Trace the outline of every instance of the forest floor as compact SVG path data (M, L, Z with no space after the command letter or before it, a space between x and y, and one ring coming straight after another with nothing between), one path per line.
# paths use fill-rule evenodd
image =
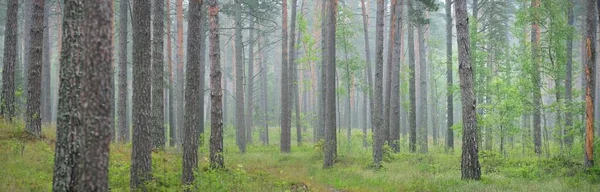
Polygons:
M507 157L493 152L480 152L483 176L481 181L462 181L460 173L460 149L450 154L444 152L443 147L430 147L429 154L412 154L402 151L398 154L387 154L383 169L375 170L370 168L371 150L363 148L360 133L356 132L350 147L344 138L338 144L338 161L332 169L322 169L322 154L319 146L308 142L313 139L305 139L306 144L300 147L294 146L291 154L280 154L278 146L279 137L271 137L271 145L262 147L257 140L249 146L246 154L238 153L235 145L233 128L229 127L225 133L225 150L226 170L207 170L208 163L207 138L200 150L200 170L196 175L195 187L200 191L437 191L600 191L600 171L598 167L584 172L576 149L568 158L561 156L546 158L528 154L522 155L519 147L515 147ZM54 133L48 128L44 128L44 139L33 139L22 131L22 125L0 124L0 191L51 191L54 153ZM174 148L169 148L164 151L153 152L153 181L147 184L153 191L180 191L184 188L180 185L181 171L181 152ZM129 191L130 145L114 144L111 147L109 176L111 191ZM272 129L272 136L278 135L278 129Z

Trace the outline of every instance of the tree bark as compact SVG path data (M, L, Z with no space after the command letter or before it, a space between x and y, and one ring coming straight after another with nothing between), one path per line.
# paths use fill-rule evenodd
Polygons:
M409 109L409 152L416 152L417 133L416 124L416 111L415 80L415 56L414 33L414 28L413 23L414 18L409 13L408 32L408 37L409 73L409 100L410 104ZM414 0L408 0L408 4L409 12L413 11L413 6Z
M331 168L334 164L337 157L336 113L336 63L335 59L336 51L336 41L335 37L338 6L338 0L328 0L326 4L327 5L326 12L326 36L322 36L326 40L325 44L328 56L326 63L327 82L326 91L326 98L325 105L327 105L325 114L326 118L325 134L324 155L324 161L323 168Z
M56 138L56 143L54 164L53 187L53 191L76 191L78 183L78 176L80 156L80 146L82 122L79 115L81 107L79 102L80 88L80 80L81 72L79 71L83 60L82 37L80 36L81 30L83 11L82 0L69 0L64 2L63 30L62 49L60 62L60 80L58 112Z
M246 134L246 143L252 143L253 123L254 99L254 58L254 36L255 30L253 29L255 24L257 20L256 18L249 16L251 17L249 27L250 33L249 31L248 55L249 59L248 66L247 77L246 100L247 98L246 107L246 129L247 127Z
M594 109L595 79L594 81L595 76L596 42L597 18L597 9L595 1L591 0L588 0L586 7L586 33L585 74L585 79L586 83L585 92L585 148L584 168L588 169L594 166L593 152L594 128Z
M42 50L43 46L43 32L44 24L43 26L44 14L44 0L36 0L32 2L32 26L30 32L30 38L31 36L29 54L28 88L26 124L26 131L37 137L41 137L41 111L40 107L41 101L40 95L42 94L41 89L41 83L42 79L41 75L42 71L42 58L43 54Z
M152 118L151 103L151 44L150 27L151 23L150 14L151 7L149 1L133 0L133 7L133 41L133 118L134 124L133 124L131 168L131 190L134 191L140 189L144 189L144 183L151 180L152 164L151 154L152 146L151 136L152 130L152 122L147 119Z
M385 6L385 0L377 0L376 32L376 54L374 87L375 89L373 98L375 103L372 114L373 115L372 119L375 132L374 144L373 149L373 157L374 165L378 167L380 166L383 159L383 148L385 139L386 129L384 129L383 120L383 75L383 34Z
M302 139L300 121L300 114L299 93L298 84L301 82L298 82L298 67L296 61L297 56L299 47L296 47L296 28L297 0L292 0L292 6L291 25L290 30L291 30L289 50L290 54L289 62L290 74L287 74L291 80L289 81L290 93L290 98L293 102L295 110L296 124L296 135L297 145L301 147ZM298 43L300 40L300 35L298 35Z
M460 80L463 121L462 157L461 166L462 180L479 180L481 176L481 172L478 157L477 127L476 110L476 105L475 96L473 90L473 73L471 64L470 45L469 26L466 5L466 0L455 0L455 12L458 50L459 56L459 76Z
M210 167L215 168L224 168L223 149L223 124L222 103L223 95L221 87L221 79L222 75L221 72L220 59L219 36L218 32L219 22L218 17L219 9L217 4L217 0L208 0L208 7L210 27L210 56L211 64L210 68L211 88L211 126L210 149Z
M171 9L170 7L171 1L169 0L166 3L166 8L169 14L167 14L167 49L169 82L168 102L169 136L169 145L173 147L175 145L177 137L176 132L175 111L174 107L175 103L174 99L175 95L175 86L173 68L172 53L171 22Z
M454 149L454 133L452 127L454 124L454 116L453 112L454 108L453 97L454 99L453 86L452 49L452 9L451 11L452 4L452 0L445 0L446 5L445 8L446 18L445 16L446 22L446 80L447 90L446 94L447 96L446 100L447 108L447 115L446 120L447 124L446 145L447 149L452 150Z
M391 75L392 75L391 80L391 91L390 104L392 108L389 118L390 123L389 126L390 132L389 143L394 152L399 152L400 150L399 144L400 136L400 68L401 58L400 58L402 47L402 22L403 0L397 0L394 5L395 17L394 24L396 33L394 35L393 39L394 43L393 50L394 52L392 60L393 65Z
M368 107L371 111L365 109L364 113L372 112L373 107L374 107L372 91L373 84L372 81L373 80L372 75L372 71L371 66L372 68L371 58L369 38L368 27L368 22L369 20L367 12L367 5L365 0L361 0L361 6L363 25L363 29L365 45L366 70L365 74L367 85L367 94L369 102L369 107ZM363 143L364 147L367 147L367 126L363 127ZM367 119L364 120L367 121Z
M201 110L200 103L204 101L200 96L201 91L199 86L200 80L205 77L201 74L201 66L200 53L201 45L202 25L201 21L202 1L190 1L189 4L188 20L187 61L186 81L185 100L186 105L185 110L184 138L183 141L183 170L182 179L183 185L191 185L194 180L194 173L198 168L198 154L199 140L197 127L200 126L201 118L197 113Z
M291 144L291 119L290 86L289 88L290 75L288 61L288 53L289 55L288 46L288 24L287 1L282 1L282 47L281 82L281 124L280 151L283 153L289 153Z
M390 24L388 42L388 46L387 65L384 69L384 84L384 94L383 117L383 121L384 135L385 141L388 141L388 145L391 145L391 138L389 137L390 129L390 125L391 109L393 104L391 103L392 85L392 74L394 62L393 57L394 59L394 41L395 33L399 33L396 30L396 12L394 11L396 8L397 0L391 0L390 5L390 15L391 13L389 24Z
M111 95L112 83L113 35L112 31L113 19L113 0L99 0L97 1L87 1L83 3L84 8L83 12L84 16L82 24L83 32L83 47L84 53L83 62L81 68L82 73L80 101L81 109L82 130L83 138L80 183L77 191L109 191L109 185L108 178L110 137L113 126L113 117L111 117L112 105L110 105L113 95Z
M129 126L128 117L129 106L127 101L129 93L128 84L128 30L129 6L129 0L120 0L119 23L119 52L118 56L119 74L119 96L117 105L118 107L118 129L119 133L118 136L118 140L123 143L129 142L130 138L130 133Z
M235 93L236 109L235 114L236 112L236 143L240 152L245 154L246 150L246 132L245 124L244 95L244 61L243 52L242 37L241 0L235 0L235 57L236 63L235 67L236 73Z
M24 10L23 17L23 50L24 50L22 55L23 59L22 66L22 78L23 76L22 88L24 91L28 91L29 83L28 79L29 73L29 64L31 45L31 34L30 32L33 25L33 20L32 22L33 14L33 3L30 1L24 1L23 4ZM26 92L24 97L22 97L21 103L23 111L22 115L24 119L27 119L27 112L26 112L28 96Z
M319 124L317 128L318 129L316 139L318 141L324 139L325 135L326 120L325 116L326 110L326 100L327 96L326 87L327 83L326 62L328 55L326 45L325 47L326 42L325 38L327 33L326 27L326 4L327 0L322 0L321 14L322 18L321 19L321 31L322 35L321 40L321 63L320 78L319 87L318 110L318 116Z
M420 93L419 94L420 101L419 103L420 107L419 114L419 133L420 153L428 153L428 120L427 107L428 103L427 96L427 71L426 56L425 33L425 24L418 24L417 31L418 35L419 47L419 79L420 83L419 88ZM419 10L425 11L425 6L421 3L416 5L419 7Z
M42 55L43 55L42 73L41 92L42 90L41 101L41 116L43 124L47 124L51 123L51 108L52 104L51 95L51 63L50 59L51 54L50 49L51 46L50 41L50 29L49 22L50 16L51 3L45 3L44 8L44 17L43 24L44 22L43 42L44 40L43 47L43 51Z
M152 81L152 105L153 135L152 133L153 148L158 149L164 148L165 144L164 109L164 105L163 101L164 91L163 87L164 83L163 73L164 75L164 43L163 39L164 35L164 0L154 0L153 9L154 20L152 22L153 27L152 34L153 32L152 67L153 78Z
M4 45L2 79L2 95L1 99L0 112L4 119L12 122L15 115L15 71L17 56L17 51L18 13L18 9L19 5L18 0L9 0L7 7L6 13Z
M259 62L261 70L260 75L262 91L262 102L264 117L263 145L268 145L269 143L269 125L268 98L269 100L268 93L268 80L267 78L268 68L262 58L266 53L267 52L265 48L259 45L261 52L261 61ZM268 45L268 38L264 38L264 42L265 41L264 45Z
M541 110L542 105L541 96L541 85L540 62L541 62L539 54L540 44L540 29L537 22L538 16L534 13L532 24L531 38L532 46L532 63L534 71L531 78L533 86L533 105L534 109L533 114L534 138L534 145L535 153L539 155L542 153L541 123ZM540 4L540 0L532 0L532 8L539 9Z
M176 0L176 14L177 42L176 46L177 50L176 59L177 64L174 88L175 88L175 113L175 129L176 135L182 136L183 131L184 117L184 76L185 78L184 71L184 37L183 14L183 4L182 0ZM177 137L176 144L180 146L182 142L181 138Z

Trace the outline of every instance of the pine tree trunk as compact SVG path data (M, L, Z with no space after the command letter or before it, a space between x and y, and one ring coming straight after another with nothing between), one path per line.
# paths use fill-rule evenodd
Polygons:
M110 134L113 127L113 117L111 117L112 106L110 105L113 95L111 95L112 83L112 76L113 48L112 44L113 38L112 28L113 22L113 0L99 0L94 2L88 1L83 2L84 10L83 27L83 47L84 53L83 62L81 66L81 91L80 98L82 129L83 138L81 168L80 183L77 191L109 191L108 171L109 165L109 156Z
M373 105L373 100L372 89L373 85L372 81L371 58L368 28L368 22L369 20L367 12L367 5L365 0L361 0L361 6L363 25L364 41L365 47L366 69L366 76L365 74L367 86L367 94L365 95L369 101L369 107L368 107L371 111L365 109L364 113L372 113ZM365 124L367 125L363 127L363 143L364 147L367 147L367 135L368 123ZM368 122L368 118L365 118L364 122ZM364 108L367 109L367 107Z
M426 56L425 33L425 24L418 24L417 31L418 35L419 53L419 82L420 80L419 89L419 103L420 107L419 114L419 133L420 153L428 153L428 126L427 107L428 103L427 96L427 71ZM417 4L418 9L424 11L424 4Z
M321 14L322 18L321 19L321 61L320 78L319 87L318 110L318 116L319 124L317 128L318 130L316 135L317 141L324 139L325 135L326 120L325 115L327 108L326 102L327 94L326 90L327 80L326 65L326 61L328 57L328 53L326 47L326 41L325 39L327 32L325 25L326 25L326 4L327 0L322 0Z
M129 90L128 87L128 31L129 5L129 0L120 0L119 23L119 52L118 56L119 74L119 94L117 106L118 106L118 136L118 140L123 143L129 142L130 134L128 118L127 118L129 109L128 102L127 103Z
M261 70L260 75L261 82L262 100L262 105L264 116L263 145L268 145L269 143L269 117L268 98L269 100L268 93L268 80L267 78L268 68L263 60L263 58L266 52L267 52L265 48L259 45L261 51L260 62L259 62ZM268 44L268 38L264 38L265 44L264 42L264 46Z
M376 53L374 88L373 99L375 103L372 113L373 117L372 118L375 134L373 150L373 160L375 166L380 166L383 159L383 149L385 138L385 130L383 126L383 48L383 34L385 6L385 0L377 0L376 32Z
M26 123L26 131L37 137L41 137L41 100L40 95L42 94L41 89L42 74L43 38L43 32L44 24L43 26L44 14L44 0L36 0L32 2L32 26L30 32L31 40L30 38L29 54L28 89Z
M208 7L210 27L210 57L211 63L210 67L211 89L211 125L210 148L210 167L215 168L224 168L223 149L223 124L222 103L223 95L221 87L221 78L222 78L220 62L220 57L219 38L218 29L219 25L218 16L219 9L217 4L217 0L208 0Z
M300 38L301 34L298 34L298 39L296 39L296 24L297 4L297 0L292 0L292 6L291 25L290 30L291 30L289 50L290 54L289 63L290 72L289 77L291 79L289 82L289 87L291 88L290 93L290 98L293 102L295 111L296 123L296 135L297 145L301 146L302 142L300 113L299 89L298 84L301 82L298 82L298 68L296 60L298 54L299 46L296 46L296 41L300 42Z
M400 138L400 68L401 58L400 58L402 47L402 29L402 22L403 0L397 0L394 5L395 19L393 22L394 24L396 33L394 35L393 39L394 43L393 50L394 51L392 61L393 65L391 75L392 75L391 80L391 91L390 104L392 108L389 118L390 124L389 128L390 132L389 143L394 152L400 152L399 142Z
M199 59L200 63L199 67L200 71L199 88L200 92L198 93L200 94L199 98L201 102L199 104L199 111L197 115L200 117L196 132L199 139L199 146L203 146L203 141L205 129L205 106L206 70L206 40L207 34L206 36L207 26L207 11L206 7L203 2L200 11L200 19L199 52Z
M282 53L281 76L281 124L280 151L283 153L289 153L291 144L291 105L289 81L290 81L290 68L288 64L288 53L289 55L288 46L288 24L287 1L283 1L282 4Z
M541 85L540 62L541 62L539 54L540 44L540 29L534 18L532 25L531 38L532 50L532 57L533 73L531 78L533 86L533 105L534 109L533 114L534 138L534 145L535 153L539 155L542 153L541 122L541 110L542 105L541 96ZM532 0L532 7L535 9L539 9L540 4L540 0ZM533 17L537 17L534 13Z
M447 108L447 115L446 120L447 124L446 145L447 149L452 150L454 149L454 135L452 127L454 124L454 116L453 112L454 108L453 100L454 96L453 89L453 79L452 56L452 12L451 8L452 0L445 0L446 5L445 10L446 15L445 20L446 18L446 74L447 96L446 100Z
M413 22L414 18L409 13L408 32L408 37L409 73L409 100L410 104L409 109L409 152L416 152L417 133L416 124L416 104L415 85L415 56L414 33L414 26ZM408 4L409 12L413 11L414 0L408 0Z
M30 32L33 25L33 3L30 1L24 1L23 4L23 21L23 46L23 50L22 74L23 80L22 84L22 88L25 92L24 96L21 101L21 107L23 119L27 120L27 103L28 97L27 92L29 89L29 82L28 78L29 74L29 70L31 43L31 34Z
M155 0L153 6L154 6L153 10L154 20L152 21L153 29L152 34L153 32L152 67L153 72L152 85L152 118L153 122L152 129L153 135L152 133L153 148L158 149L164 148L165 144L164 109L164 105L163 101L164 91L163 87L164 83L163 73L164 63L164 43L163 39L164 35L164 0Z
M202 116L197 115L198 111L203 110L200 105L203 101L200 94L203 90L200 90L200 79L205 78L201 73L201 62L200 58L201 44L202 28L203 28L201 19L202 9L202 1L190 1L188 15L187 62L185 98L186 107L183 140L183 171L182 179L183 185L191 185L194 180L194 172L198 170L198 154L199 140L197 127L200 126Z
M135 34L133 40L133 124L131 170L131 190L144 189L144 183L151 180L152 164L151 154L152 146L151 136L153 123L148 120L152 118L151 103L151 44L150 27L151 23L150 14L151 7L149 1L133 0L133 34Z
M236 143L240 152L245 154L246 150L246 132L245 124L244 95L244 59L243 55L242 34L241 4L240 0L235 0L235 60L236 80L235 87L236 89L235 94L236 107L235 111L236 115L235 117L236 121Z
M467 5L466 0L455 0L455 5L457 40L459 59L459 76L460 80L463 121L463 137L461 169L462 177L460 178L467 180L479 180L481 176L481 172L478 158L476 106L475 96L473 89L473 73L471 63L469 27L466 5Z
M248 53L249 60L248 66L247 77L246 100L247 98L246 107L246 129L247 127L246 134L246 139L247 143L252 143L253 123L254 97L253 99L254 93L254 53L254 32L255 34L254 26L257 19L253 17L251 17L249 26L250 30L249 34Z
M80 155L81 125L81 117L78 115L81 108L79 101L80 89L80 69L83 59L82 38L80 36L83 12L82 0L70 0L65 2L64 6L63 30L62 49L60 62L60 81L56 139L53 182L53 191L75 191L78 184L78 175Z
M42 92L41 99L41 116L43 124L49 124L51 121L51 107L52 103L51 96L51 63L50 58L51 54L50 49L51 46L50 41L50 34L49 17L51 17L50 12L51 7L51 3L45 3L44 8L44 17L43 24L44 22L43 42L44 40L43 50L42 79L41 85Z
M176 135L179 135L181 137L177 137L176 143L177 146L181 146L183 135L184 115L185 111L184 106L184 76L185 78L184 69L184 38L183 15L183 4L182 0L176 0L176 12L177 42L176 46L177 50L176 60L177 64L175 80L175 93L174 97L175 101L175 129Z
M1 103L0 108L1 114L5 120L12 122L15 115L15 70L17 58L17 48L18 16L18 9L19 5L18 0L9 0L7 7L6 14L6 19L4 43L2 78L2 95L0 103Z
M326 120L325 133L324 156L324 162L323 167L328 168L332 167L337 157L336 113L336 106L335 102L336 98L336 64L335 57L328 57L325 66L327 75L326 98L325 102L326 108L325 118ZM328 56L336 56L336 40L335 38L338 0L328 0L326 4L327 5L326 12L326 36L322 36L326 40L325 44Z
M595 1L591 0L588 0L586 7L586 42L585 46L586 50L585 57L585 79L586 83L585 92L585 148L585 152L584 165L586 169L592 168L594 165L593 153L594 127L594 99L595 89L594 91L595 82L594 78L596 53L596 43L597 17L597 9Z
M171 12L171 0L166 1L167 17L167 55L168 59L167 60L168 64L169 84L168 100L167 101L168 105L169 133L169 146L176 146L175 142L177 138L176 131L175 112L174 107L175 103L174 99L175 95L174 91L175 87L174 80L173 66L174 64L172 58L172 46L171 29L172 31L171 24L171 16L170 18Z
M384 69L384 90L383 121L384 135L385 141L387 141L389 146L391 142L391 138L389 137L390 129L390 114L392 106L391 100L392 82L393 60L394 56L394 41L395 33L397 33L396 28L396 12L393 10L396 8L397 0L391 0L390 7L390 15L391 13L389 24L389 31L388 46L387 65Z

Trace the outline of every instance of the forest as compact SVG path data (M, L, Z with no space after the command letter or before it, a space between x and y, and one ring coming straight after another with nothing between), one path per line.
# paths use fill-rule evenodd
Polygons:
M600 0L0 0L0 191L108 192L109 191L325 191L329 192L382 191L600 191L600 166L594 161L600 157L594 150L600 148L600 103L594 99L600 97L600 55Z

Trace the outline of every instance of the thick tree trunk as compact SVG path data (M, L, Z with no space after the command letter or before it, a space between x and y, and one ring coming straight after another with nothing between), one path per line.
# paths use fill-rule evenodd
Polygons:
M128 101L128 91L129 93L128 84L128 18L130 17L128 9L129 9L129 4L128 0L120 0L119 23L119 52L118 57L119 73L118 77L119 87L119 94L117 106L118 106L118 126L118 141L124 143L129 142L130 134L128 118L127 119L129 108Z
M31 38L30 43L29 55L28 88L27 106L26 117L26 131L37 137L41 137L41 111L40 107L41 101L40 95L42 94L41 89L42 74L43 38L43 32L44 24L43 26L44 14L44 0L34 0L32 7L32 26L29 33Z
M186 80L185 100L186 105L185 110L185 117L183 147L183 170L182 181L183 185L191 185L194 180L194 173L198 168L198 154L199 140L197 127L200 126L201 118L203 118L197 114L201 110L200 103L204 101L200 96L201 91L199 88L200 79L205 78L201 74L201 62L200 57L201 45L202 25L201 21L202 1L190 1L188 16L187 65Z
M113 34L112 30L113 20L113 0L99 0L93 2L89 1L83 2L84 7L83 30L83 46L84 53L83 62L81 68L82 73L81 84L81 113L83 141L82 152L80 183L77 191L108 191L109 187L108 176L110 135L114 118L110 116L112 109L111 101L113 97L111 94L113 69L112 65L113 59ZM149 14L148 16L148 29L149 27ZM149 5L148 7L143 10L149 10Z
M453 79L452 56L452 12L451 8L452 0L445 0L446 6L445 8L446 14L445 20L446 18L446 77L447 93L446 91L447 99L446 97L447 111L447 115L446 120L447 124L446 145L447 149L452 150L454 149L454 135L452 127L454 123L454 116L453 112L454 108L453 103L454 94L452 89L453 85Z
M372 114L373 114L373 121L375 132L375 136L373 150L373 160L375 166L380 166L383 159L383 147L385 139L386 131L383 127L383 82L383 33L384 21L383 23L385 8L385 0L377 0L376 34L376 54L374 87L375 89L373 98L375 103Z
M0 109L2 117L10 122L12 122L15 115L15 70L17 58L17 51L18 13L18 9L19 5L18 0L9 0L7 7L6 14L6 19L4 43L4 49L2 77L2 92Z
M586 22L585 67L585 79L586 83L585 92L585 145L584 167L588 169L594 166L593 152L594 128L594 96L595 92L594 88L595 84L595 75L596 43L597 17L596 1L588 0L586 6Z
M395 19L393 22L394 24L396 33L394 35L393 39L394 43L393 50L394 51L392 61L393 65L391 75L391 91L390 104L392 108L389 117L390 124L389 125L389 143L394 152L399 152L400 150L399 142L400 138L400 68L402 49L402 29L402 22L403 0L397 0L394 5Z
M163 39L164 33L164 0L154 0L153 9L154 20L152 21L153 29L152 34L153 32L152 67L153 72L152 85L152 117L153 123L152 128L153 132L152 136L153 146L156 149L160 149L164 148L165 144L164 109L164 105L163 101L164 93L163 84L164 86L164 80L163 76L164 72L164 49L163 51L164 43Z
M245 154L246 150L246 132L245 124L244 95L244 63L242 39L242 33L241 4L240 0L235 0L235 57L236 63L235 67L236 73L235 93L236 107L235 114L236 112L235 120L236 118L236 143L240 152Z
M414 26L413 22L414 18L409 13L408 32L408 37L409 73L409 104L410 102L409 111L409 152L416 152L417 133L416 122L416 109L415 72L415 56L414 33ZM408 4L409 12L413 11L414 0L408 0Z
M147 119L152 119L151 102L151 44L150 27L151 23L150 14L151 7L149 1L133 0L133 21L132 19L134 36L133 41L133 124L131 170L131 190L144 189L144 183L151 180L152 164L151 154L152 146L151 136L152 128L152 122Z
M78 184L78 176L80 156L80 149L81 121L79 114L81 107L79 102L80 88L80 66L82 65L83 57L82 40L80 36L83 12L82 0L70 0L65 2L64 7L65 14L63 20L63 30L62 49L60 63L60 81L56 141L54 165L53 186L53 191L75 191Z
M317 141L324 139L325 135L326 120L325 115L327 108L326 102L327 94L326 90L327 80L326 65L328 54L326 46L326 42L325 38L327 33L326 27L326 4L327 0L322 0L321 14L322 18L321 19L321 62L320 78L319 87L318 110L318 116L319 124L317 128L318 130L316 135Z
M22 74L23 80L22 85L22 89L26 91L28 90L29 83L28 79L29 73L30 54L31 44L31 34L30 32L32 27L33 21L32 22L33 14L33 3L30 1L24 1L23 4L23 32L23 51L22 58L23 56L22 69ZM28 95L25 92L25 96L20 99L21 107L23 119L27 119L27 114L26 112Z
M463 137L461 169L462 179L471 180L479 180L481 176L481 172L478 158L476 106L475 96L473 90L473 73L471 64L470 45L469 28L467 12L466 0L455 0L455 6L457 39L459 58L459 74L460 80L463 121Z
M419 24L417 28L419 45L419 79L420 83L419 86L419 103L420 107L419 114L419 133L420 153L428 153L428 120L427 107L428 103L427 96L427 71L426 56L425 33L425 24ZM420 10L425 10L424 4L417 4Z
M536 19L537 15L534 13L534 19L532 23L531 39L532 45L531 52L532 50L532 63L534 71L531 78L533 86L533 105L534 109L533 114L534 138L534 145L535 153L539 155L542 153L541 123L541 110L542 105L541 96L541 79L540 68L541 62L539 54L540 44L540 29ZM540 5L540 0L532 0L532 8L538 9Z
M336 106L335 102L336 98L336 64L335 57L328 57L325 66L327 75L326 98L325 105L327 105L325 114L326 118L324 153L324 162L323 167L328 168L332 167L337 157L336 113ZM327 0L326 17L326 36L322 36L326 40L325 44L328 56L336 56L336 40L335 38L338 0Z

